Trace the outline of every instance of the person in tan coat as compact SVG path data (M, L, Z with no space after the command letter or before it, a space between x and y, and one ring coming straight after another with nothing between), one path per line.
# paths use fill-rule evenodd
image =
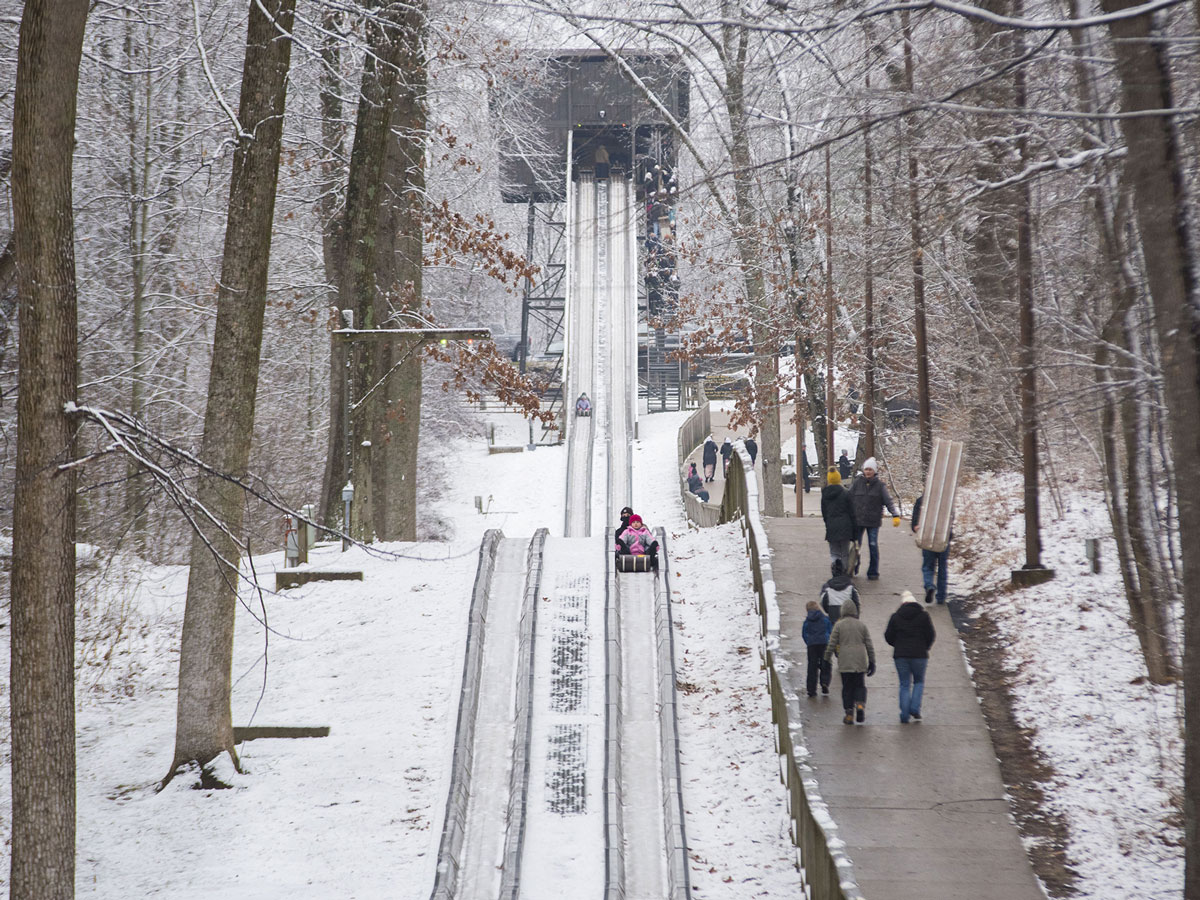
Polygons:
M827 661L837 656L839 674L842 681L842 700L844 712L843 724L863 723L865 719L865 705L867 697L866 678L873 675L876 671L874 650L868 627L859 619L857 606L851 601L843 601L841 616L833 627L824 656Z

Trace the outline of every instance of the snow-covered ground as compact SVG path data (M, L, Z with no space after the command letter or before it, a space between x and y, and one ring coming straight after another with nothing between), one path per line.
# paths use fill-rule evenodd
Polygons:
M1071 484L1059 485L1064 514L1058 519L1048 496L1042 502L1043 564L1057 571L1052 582L1021 590L1000 590L1024 561L1024 532L1020 476L984 476L966 483L959 491L949 589L956 593L987 592L983 607L999 623L1014 689L1015 711L1021 725L1033 729L1033 743L1057 774L1046 790L1051 805L1066 819L1070 835L1067 851L1079 874L1079 896L1104 900L1138 897L1166 900L1182 897L1183 861L1178 803L1182 797L1182 697L1176 688L1148 684L1138 643L1131 626L1103 495ZM1102 573L1092 575L1085 554L1084 538L1101 537ZM976 561L970 571L964 571L963 555Z
M234 724L330 726L328 738L255 740L240 745L244 776L222 762L218 772L234 785L228 790L193 789L196 779L180 778L158 793L172 756L179 635L187 577L183 567L152 567L133 559L80 552L86 581L79 616L77 897L99 898L166 896L173 898L425 898L430 891L445 805L470 593L482 531L499 526L507 536L528 536L540 525L562 534L565 449L489 455L482 440L450 447L451 470L461 475L434 511L453 525L448 543L394 544L342 554L337 545L316 550L313 564L363 569L364 581L316 583L280 594L247 592L237 620ZM696 532L684 522L676 481L675 436L681 416L644 418L635 456L635 505L670 533L675 607L686 820L697 898L800 895L771 733L770 712L756 647L757 624L740 531L735 527ZM255 557L254 566L266 588L283 559L279 553ZM0 882L6 877L9 815L0 816ZM7 742L0 772L0 804L9 809ZM7 680L7 629L0 630L0 679ZM0 701L0 727L7 728L7 698Z
M675 449L677 432L686 414L660 414L641 417L634 449L634 509L667 530L670 553L683 791L693 895L704 900L762 897L791 898L804 896L790 839L786 793L779 776L769 698L758 647L759 622L741 528L736 524L700 530L688 525L682 509Z

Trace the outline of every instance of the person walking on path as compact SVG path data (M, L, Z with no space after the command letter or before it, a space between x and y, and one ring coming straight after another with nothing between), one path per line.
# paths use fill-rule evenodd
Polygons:
M702 462L704 469L704 478L706 482L710 482L714 481L716 463L718 452L718 447L711 433L707 438L703 448Z
M733 447L731 439L727 436L720 448L720 452L723 462L723 477L727 477L728 468L733 451Z
M855 478L849 489L856 528L855 539L861 549L863 533L866 533L869 550L868 580L877 580L879 576L878 532L882 522L882 511L886 507L893 517L893 527L899 527L900 518L886 487L878 476L876 459L872 456L863 463L862 474Z
M841 616L833 626L824 657L828 661L837 655L839 672L842 682L842 701L844 712L843 723L848 725L865 722L865 706L867 698L866 678L874 675L876 670L874 649L868 628L858 617L858 609L852 600L842 604Z
M802 636L806 646L807 660L807 676L806 685L807 695L810 699L816 696L819 683L822 694L828 694L831 677L831 665L825 658L825 652L833 625L816 601L809 601L806 605L807 613L802 629Z
M849 569L849 555L850 543L855 535L855 530L852 506L849 494L841 484L841 478L837 468L830 468L827 474L828 483L821 491L821 512L825 527L825 539L829 545L831 564L835 561L840 561L844 571Z
M860 603L859 595L843 565L840 560L835 560L832 564L832 577L823 584L819 597L821 607L829 617L832 623L836 623L842 614L842 607L847 603L854 605L857 611Z
M921 707L929 650L935 639L935 631L930 615L916 600L909 590L901 593L901 604L889 619L884 635L885 641L894 648L894 662L899 679L899 714L901 723L908 723L911 719L921 721Z
M939 605L946 603L948 576L948 552L953 535L952 530L947 539L947 544L941 552L921 548L922 556L922 572L926 603L932 603L936 594L936 600ZM914 503L911 516L911 526L913 533L918 530L923 497L922 495ZM936 587L935 584L935 569L936 571Z
M800 462L800 471L802 479L804 492L809 493L811 486L809 468L807 459L806 450L802 448Z
M837 462L837 467L842 481L849 480L853 472L853 463L848 457L847 450L842 450L839 458Z
M753 437L747 437L744 441L744 445L749 455L752 467L755 464L759 447Z

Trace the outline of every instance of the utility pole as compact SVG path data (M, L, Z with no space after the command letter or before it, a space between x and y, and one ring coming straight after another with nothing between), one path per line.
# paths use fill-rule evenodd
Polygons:
M1054 571L1043 566L1041 560L1038 434L1036 399L1036 371L1031 209L1032 201L1030 182L1027 178L1021 183L1017 229L1017 256L1019 319L1019 346L1022 450L1023 460L1026 561L1023 567L1011 573L1014 584L1025 585L1041 583L1054 578ZM1023 109L1027 100L1026 76L1024 67L1019 67L1014 76L1016 108ZM1023 132L1016 143L1022 165L1028 158L1027 140ZM1024 39L1019 31L1014 40L1014 54L1019 58L1025 51ZM1019 1L1015 6L1015 15L1021 15L1022 5Z
M863 410L864 419L865 459L876 456L875 441L875 403L876 391L874 306L873 299L873 245L872 241L873 217L873 153L869 126L864 132L864 225L865 231L864 260L865 264L864 285L865 320L865 394ZM869 72L866 76L866 86L869 94L870 78Z
M803 517L803 487L805 474L804 459L804 429L805 425L804 402L802 391L805 372L802 350L802 334L797 330L795 341L795 358L796 378L795 401L796 435L795 443L796 477L795 489L796 499L796 516Z
M826 419L826 451L824 465L825 473L833 465L834 457L835 411L835 399L833 369L834 345L834 302L832 254L833 250L832 234L833 224L832 219L831 156L829 144L825 148L825 174L826 262L826 401L825 405ZM822 474L822 484L826 476Z
M914 330L916 343L920 447L923 470L927 471L932 447L931 418L925 307L925 282L923 268L923 253L918 182L919 166L913 146L913 127L906 123L911 226L911 265L913 286ZM912 48L912 33L909 12L904 9L902 16L904 55L905 89L911 96L914 91Z

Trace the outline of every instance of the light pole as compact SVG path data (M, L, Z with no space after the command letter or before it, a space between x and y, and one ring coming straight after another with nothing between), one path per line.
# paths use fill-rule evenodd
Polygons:
M342 498L344 506L343 537L342 548L343 552L349 549L351 542L349 534L350 528L350 511L354 496L354 487L352 483L348 481L342 490Z

